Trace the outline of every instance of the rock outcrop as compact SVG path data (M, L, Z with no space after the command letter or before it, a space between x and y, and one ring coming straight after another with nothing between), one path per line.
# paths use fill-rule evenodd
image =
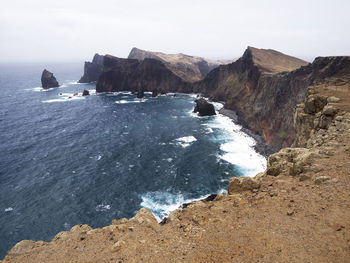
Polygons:
M93 58L92 62L85 62L84 67L84 74L80 79L78 82L81 83L88 83L97 81L102 71L103 61L103 57L105 57L98 54L95 54Z
M54 74L45 69L44 70L42 73L41 79L42 87L45 89L57 87L59 87L59 84L54 75Z
M139 92L139 85L141 85L143 92L150 92L157 91L158 93L179 92L188 93L192 92L192 87L189 83L184 81L167 68L164 63L158 60L147 58L141 61L134 59L124 59L106 55L104 58L103 69L96 86L96 92L109 92L124 91Z
M195 100L196 105L193 112L196 113L198 113L199 116L209 116L216 115L215 109L213 104L212 104L208 102L203 98L202 98Z
M164 63L168 69L172 71L176 75L185 81L189 82L193 82L198 81L202 79L213 69L217 67L222 64L227 64L233 61L212 61L199 57L182 54L167 54L159 52L154 52L142 50L137 48L133 48L129 54L128 59L136 59L140 61L144 60L145 58L149 58L158 60Z

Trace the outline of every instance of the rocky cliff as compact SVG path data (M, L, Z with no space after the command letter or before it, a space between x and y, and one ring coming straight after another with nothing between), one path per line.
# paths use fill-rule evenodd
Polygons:
M163 62L169 70L170 70L176 75L181 78L185 81L189 82L193 82L198 81L202 79L213 69L217 67L222 64L226 64L233 61L213 61L204 59L204 58L182 54L167 54L159 52L154 52L142 50L137 48L133 48L130 53L128 57L130 59L136 59L140 61L144 60L146 58L150 58L158 60Z
M271 145L275 150L291 145L295 136L293 126L293 113L295 106L304 100L308 86L317 83L321 83L332 77L333 78L338 77L339 81L346 81L350 79L349 68L350 57L333 57L317 58L313 63L309 64L303 61L272 50L261 50L254 48L248 47L243 56L238 60L232 64L221 66L215 69L208 74L205 79L195 84L194 91L200 92L214 100L222 101L226 101L225 107L236 112L241 123L251 130L263 136L267 144Z
M92 62L85 62L84 67L84 74L80 79L78 82L81 83L88 83L97 81L102 71L103 61L103 56L99 55L100 54L95 54L93 58Z
M141 86L142 92L151 92L155 91L159 93L176 92L181 92L188 93L192 92L192 87L189 83L184 81L167 68L164 63L158 60L147 58L141 61L134 59L124 59L106 55L103 62L103 69L96 86L96 92L108 92L125 91L138 92Z
M350 177L350 83L340 77L346 75L348 71L339 69L335 77L308 87L305 99L297 107L293 117L296 133L296 139L292 147L283 149L269 157L267 170L253 178L231 178L228 187L228 195L221 194L185 205L180 209L173 211L163 224L158 224L151 212L143 208L131 219L122 218L105 227L93 229L87 225L76 225L69 231L60 232L49 242L24 240L16 244L8 253L2 262L267 262L316 262L320 263L337 262L348 262L350 251L349 241L350 237ZM326 58L331 60L343 58ZM318 59L319 63L325 59Z
M201 93L213 100L226 102L225 108L235 111L240 121L244 126L258 135L262 136L273 152L283 147L290 146L295 138L293 126L293 113L295 106L304 100L307 87L312 84L321 83L330 78L336 78L340 81L347 81L350 77L348 72L350 68L349 57L332 57L318 58L311 64L301 60L270 49L260 49L248 47L241 58L230 64L219 66L208 73L204 79L194 83L187 81L171 68L168 63L174 65L181 63L194 65L194 61L202 61L197 58L183 55L167 55L162 53L144 51L134 48L128 56L138 59L121 59L110 56L105 57L102 73L96 88L98 92L128 90L136 93L139 82L143 91L168 92L194 92ZM190 62L185 62L190 58Z

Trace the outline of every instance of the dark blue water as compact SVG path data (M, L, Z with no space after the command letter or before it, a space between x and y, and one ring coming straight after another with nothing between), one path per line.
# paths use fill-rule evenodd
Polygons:
M110 224L112 219L132 216L142 207L147 207L160 219L177 207L180 203L224 190L230 177L252 174L262 169L265 161L253 151L251 139L241 134L238 127L222 116L199 118L192 114L194 97L183 95L150 98L149 93L142 102L129 93L107 94L94 94L95 84L75 84L82 73L82 64L67 64L57 65L0 65L0 229L0 259L17 242L23 239L42 240L48 241L59 231L68 230L75 224L86 223L93 227L99 227ZM45 91L40 88L40 77L44 66L54 72L62 87ZM90 89L93 95L86 97L79 96L84 89Z

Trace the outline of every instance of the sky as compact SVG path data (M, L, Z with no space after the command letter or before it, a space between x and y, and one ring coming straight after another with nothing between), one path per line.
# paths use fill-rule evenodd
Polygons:
M1 0L0 17L0 62L18 62L91 60L95 53L110 54L120 57L127 57L132 47L153 51L168 53L181 53L213 59L232 59L242 55L247 46L275 49L284 53L311 61L315 56L350 55L350 0L247 0L243 1L229 0L95 0Z

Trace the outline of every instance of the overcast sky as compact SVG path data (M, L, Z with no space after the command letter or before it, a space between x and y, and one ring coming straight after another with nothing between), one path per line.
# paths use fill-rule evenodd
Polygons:
M168 53L182 53L210 58L230 59L240 56L247 46L275 49L288 54L310 60L316 56L339 55L350 55L350 0L258 0L254 1L204 0L92 0L1 0L0 15L0 62L15 61L40 61L91 60L94 53L109 54L126 58L132 47Z

